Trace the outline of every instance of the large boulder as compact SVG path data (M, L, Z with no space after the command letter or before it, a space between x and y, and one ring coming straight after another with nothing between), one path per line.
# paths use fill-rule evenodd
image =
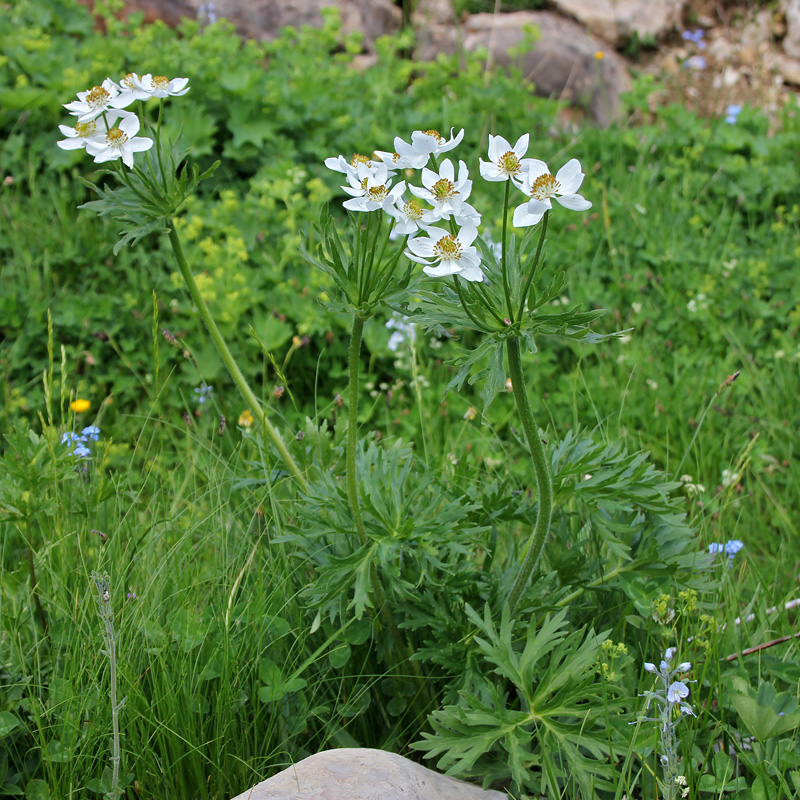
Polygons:
M641 38L650 37L657 40L662 38L680 26L686 0L553 0L552 4L560 12L574 18L587 27L589 31L616 46L622 45L636 34Z
M375 39L382 35L398 31L402 24L402 11L390 0L216 0L213 4L215 14L231 21L242 36L262 40L270 40L276 37L284 26L298 27L305 25L321 27L323 20L320 10L329 7L337 7L340 11L344 32L360 31L364 33L366 49L371 49ZM147 22L160 19L172 26L177 25L182 17L196 18L202 8L210 6L208 0L125 0L125 13L143 11Z
M488 53L489 63L500 67L513 65L520 68L525 78L534 82L536 94L561 98L587 109L599 124L606 125L616 118L620 108L620 93L630 88L630 80L623 59L600 40L584 32L582 26L552 13L522 11L502 14L485 13L469 16L459 28L443 25L434 25L420 31L418 38L417 57L421 60L434 60L438 53L453 54L461 47L471 52L483 47ZM525 28L538 28L539 36L532 48L521 57L512 53L525 39Z
M232 800L508 800L504 793L485 790L440 774L396 754L372 749L338 749L321 752L303 760L238 795Z

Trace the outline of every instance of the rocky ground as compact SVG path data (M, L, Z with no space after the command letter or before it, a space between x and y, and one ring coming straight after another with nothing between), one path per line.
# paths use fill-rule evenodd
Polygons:
M619 116L619 94L630 86L630 75L643 71L660 75L659 90L650 98L653 105L677 100L707 116L725 116L729 106L757 105L773 116L800 91L800 0L776 0L770 4L753 0L549 0L544 10L503 13L500 1L496 13L455 15L453 0L416 0L411 20L418 32L417 58L430 59L439 54L486 47L492 64L515 63L536 84L538 93L558 97L589 112L601 125ZM158 18L175 25L181 17L228 18L243 36L270 40L285 25L321 24L320 8L339 6L345 31L358 30L364 32L364 53L355 63L366 68L373 57L373 45L377 36L399 30L404 21L400 1L384 0L128 0L125 11L142 10L148 22ZM522 60L509 55L524 40L526 27L536 26L541 34L532 52Z

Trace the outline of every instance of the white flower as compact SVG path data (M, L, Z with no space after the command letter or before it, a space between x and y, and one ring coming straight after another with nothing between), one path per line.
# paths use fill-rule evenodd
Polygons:
M683 682L675 681L669 687L667 691L667 701L670 703L678 703L689 695L689 689Z
M405 190L405 182L401 181L394 187L390 187L388 170L384 164L380 163L373 168L363 163L358 163L355 173L351 171L347 176L350 186L342 186L343 190L351 195L351 199L344 202L344 207L349 210L363 212L374 211L380 209L390 209L399 199Z
M426 265L423 270L428 275L434 277L443 277L449 275L457 275L468 281L482 281L484 276L480 266L480 256L472 243L478 235L475 227L468 226L463 228L455 236L435 226L425 229L429 237L418 237L409 241L406 255L410 260Z
M170 80L163 76L154 76L149 73L141 77L133 73L129 76L134 87L141 92L145 92L149 97L160 98L165 98L169 96L180 96L184 95L189 91L188 82L188 78L175 78Z
M149 150L153 144L153 140L147 137L136 137L140 127L139 119L134 114L123 116L117 126L105 131L96 133L86 144L87 153L93 156L95 163L101 163L121 158L126 166L133 168L133 153Z
M449 159L445 159L440 165L439 174L427 168L423 168L421 176L424 188L409 186L411 193L434 206L435 219L448 219L453 215L461 215L462 205L469 196L472 186L472 182L468 176L468 170L465 162L460 161L458 179L455 178L454 166Z
M84 92L77 92L78 100L63 105L70 113L78 117L78 122L86 122L94 119L111 107L112 100L118 96L119 90L111 80L107 78L102 84Z
M506 139L500 136L494 136L490 134L488 150L489 163L479 159L481 176L488 181L505 181L512 177L522 181L526 170L534 159L523 159L528 147L529 135L525 134L519 138L513 148Z
M114 98L111 102L112 107L117 108L125 108L133 102L137 100L146 100L153 96L151 92L138 87L142 79L137 73L129 73L122 78L118 83L113 84L119 91L119 95Z
M464 135L463 128L455 137L451 127L451 138L447 141L437 130L413 131L411 145L397 136L394 141L395 151L397 158L394 163L399 168L411 168L418 169L426 165L431 155L436 155L451 150L460 143Z
M391 207L384 209L397 221L391 233L391 238L396 238L401 235L410 235L436 221L432 210L425 210L414 200L406 201L400 196Z
M366 156L356 153L349 162L342 155L325 159L324 163L326 167L334 171L342 173L348 176L355 175L359 164L362 164L374 172L375 169L381 162ZM395 173L390 171L386 174L391 178Z
M108 123L112 123L122 117L131 116L128 112L115 109L111 109L101 117L83 122L77 122L74 126L58 125L59 129L66 138L57 142L58 147L65 150L72 150L86 147L87 143L99 135L104 136L108 130Z
M537 224L542 218L545 212L552 208L551 198L555 197L558 203L571 210L582 211L591 208L592 204L576 192L582 184L584 175L581 171L580 161L572 159L558 171L554 178L546 164L535 159L526 160L530 163L519 188L532 199L516 208L513 217L513 225L518 228Z

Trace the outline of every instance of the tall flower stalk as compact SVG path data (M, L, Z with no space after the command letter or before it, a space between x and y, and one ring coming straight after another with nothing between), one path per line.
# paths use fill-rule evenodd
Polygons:
M657 688L644 692L642 696L646 698L645 714L639 718L638 722L657 722L660 738L660 747L659 758L663 771L661 782L663 800L675 800L686 797L689 793L685 776L682 771L679 753L679 741L676 730L682 719L688 716L695 716L691 705L685 702L690 692L686 682L675 679L689 672L691 668L690 662L682 662L673 667L672 663L675 653L675 648L668 648L658 667L652 663L644 663L645 670L657 676ZM656 706L658 713L655 717L645 716L652 703Z
M97 591L98 612L102 626L101 632L109 661L110 678L109 676L112 721L112 748L110 777L104 774L103 783L106 795L111 800L115 800L124 793L120 786L119 774L121 758L119 713L126 700L118 702L117 693L116 633L114 626L114 616L111 608L110 581L107 573L100 574L93 572L91 575Z
M189 92L188 79L130 73L117 83L107 78L103 83L77 95L78 99L66 104L65 108L77 119L73 126L61 125L60 129L65 138L57 143L64 150L84 149L98 163L111 162L111 167L122 186L115 190L89 184L101 198L83 205L124 225L123 234L114 251L151 233L168 233L174 257L196 308L225 366L267 439L271 442L287 469L302 489L308 488L305 475L291 455L277 430L268 419L260 401L248 383L220 332L200 292L184 253L174 221L175 214L201 181L212 174L219 162L201 175L195 167L180 166L187 154L175 145L168 148L161 138L163 103L165 98L182 96ZM152 99L159 99L157 121L153 124L147 117L145 103ZM138 101L142 110L142 117L123 109ZM144 137L137 135L142 128L152 135ZM155 159L149 152L155 149Z

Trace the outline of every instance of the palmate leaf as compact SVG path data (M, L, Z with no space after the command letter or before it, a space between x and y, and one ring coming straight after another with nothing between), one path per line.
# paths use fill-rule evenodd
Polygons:
M481 697L476 692L460 691L460 703L435 712L429 719L433 730L412 746L437 760L437 766L449 774L464 777L486 775L511 778L513 791L540 791L545 777L537 771L548 760L547 781L553 781L556 774L563 773L565 781L587 793L601 787L610 788L611 767L607 762L610 746L602 725L609 701L598 696L594 682L594 668L599 646L608 635L582 631L569 632L566 611L545 618L538 630L534 621L529 625L521 653L513 643L513 624L508 609L504 610L498 631L487 605L483 618L469 607L466 613L479 632L473 640L483 658L486 675L481 684ZM501 679L499 683L491 679L492 673Z

